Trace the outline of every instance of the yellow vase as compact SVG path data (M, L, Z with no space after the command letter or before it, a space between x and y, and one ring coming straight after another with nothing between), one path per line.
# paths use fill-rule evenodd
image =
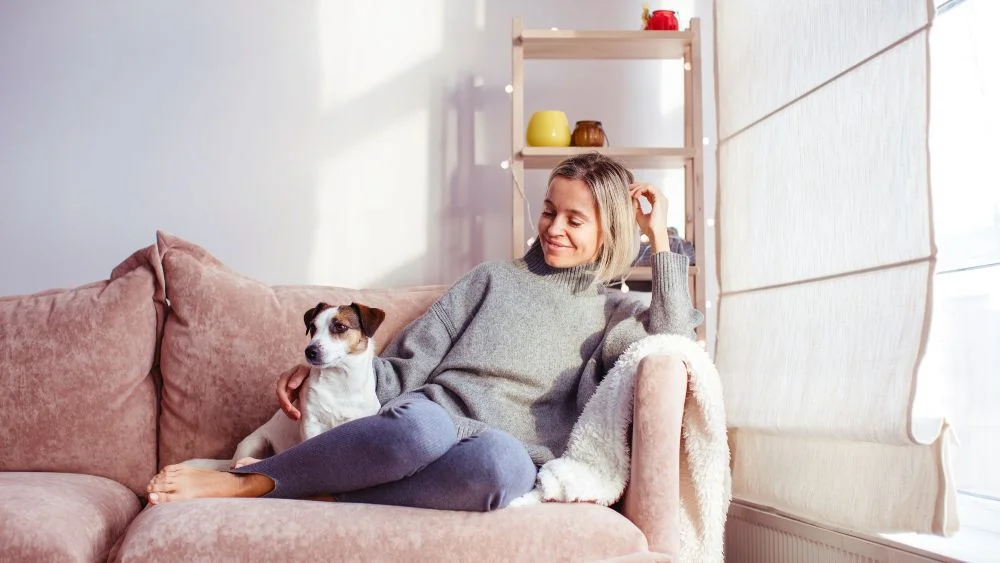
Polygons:
M527 126L526 139L528 145L538 147L569 147L571 140L571 132L568 119L564 112L555 110L546 110L533 113Z

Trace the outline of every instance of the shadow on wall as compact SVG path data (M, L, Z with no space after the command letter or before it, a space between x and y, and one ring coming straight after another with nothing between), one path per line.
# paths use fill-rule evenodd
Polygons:
M341 175L355 162L368 162L345 184L353 187L351 208L367 212L353 222L376 221L385 229L365 242L378 241L374 248L359 247L354 268L377 267L364 286L384 287L420 283L449 283L483 260L509 258L511 197L510 173L499 165L510 156L510 98L503 88L510 81L510 31L512 17L523 16L528 27L603 28L637 29L642 2L610 9L602 0L577 1L572 4L489 0L438 0L421 4L413 14L371 6L353 8L366 12L399 33L385 59L397 65L395 73L380 63L381 78L366 89L358 88L353 98L327 115L325 130L334 132L328 147ZM530 62L526 70L525 113L544 108L563 108L572 119L602 118L615 126L621 143L641 146L682 145L682 117L675 105L662 115L678 127L648 127L650 115L664 108L648 95L663 88L660 62L566 62ZM547 170L530 174L524 187L533 204L531 214L538 213ZM312 263L322 269L343 265L343 260L316 256ZM386 245L394 267L378 263L378 244ZM398 45L407 45L409 67L399 66ZM388 213L401 213L405 218L412 212L418 215L410 220L380 220ZM389 155L373 139L384 138L391 129ZM378 56L366 52L363 65L378 64ZM410 186L425 193L423 202L409 192ZM443 22L438 29L430 20L436 11ZM356 147L370 142L362 157L346 156L363 153ZM361 33L347 30L339 42ZM341 223L340 233L346 237L348 223ZM646 179L662 185L661 176ZM525 217L532 225L537 217ZM369 198L370 206L359 200Z

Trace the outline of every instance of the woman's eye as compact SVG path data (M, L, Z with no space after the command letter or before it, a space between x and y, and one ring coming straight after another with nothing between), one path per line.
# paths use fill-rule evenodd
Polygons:
M543 211L542 215L546 217L554 217L555 213L550 211Z
M583 224L581 222L575 221L570 221L569 224L574 227L579 227Z

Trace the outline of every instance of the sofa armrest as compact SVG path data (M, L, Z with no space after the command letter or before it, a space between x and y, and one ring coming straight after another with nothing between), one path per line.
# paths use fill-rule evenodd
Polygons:
M686 365L679 359L664 355L651 355L640 362L635 375L631 469L630 480L624 498L622 513L646 534L650 550L674 556L679 552L679 486L681 443L681 426L688 379Z

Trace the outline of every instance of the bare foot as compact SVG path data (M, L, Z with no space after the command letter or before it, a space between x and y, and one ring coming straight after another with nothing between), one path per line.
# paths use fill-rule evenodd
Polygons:
M166 467L152 479L147 487L148 497L150 504L162 504L178 500L201 498L259 497L269 492L275 487L270 477L258 474L249 474L243 475L202 469L184 465L171 465Z
M247 465L251 465L260 461L259 459L251 457L244 457L237 461L232 467L233 469L237 469Z

